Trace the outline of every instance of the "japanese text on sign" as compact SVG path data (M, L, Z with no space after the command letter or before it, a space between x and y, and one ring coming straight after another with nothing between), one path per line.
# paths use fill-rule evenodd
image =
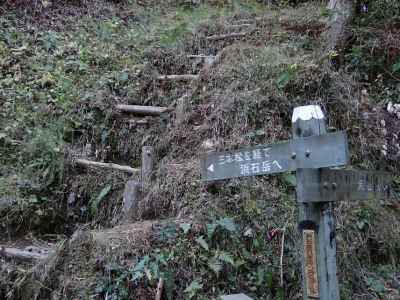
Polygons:
M315 237L315 232L312 230L304 230L303 233L304 252L305 266L305 271L307 290L307 295L312 298L318 298L319 296L318 276L317 273L316 252Z
M347 139L345 132L341 132L318 136L312 136L304 138L262 146L255 146L254 148L221 152L208 152L202 156L201 163L202 179L208 181L225 179L239 177L271 174L292 171L301 168L321 168L331 166L340 166L346 164L348 160ZM326 155L327 151L332 152L332 155Z
M218 160L218 165L221 166L235 163L239 163L240 167L240 175L246 176L262 174L270 172L274 170L281 170L282 167L277 160L271 160L270 152L271 148L265 148L261 149L254 149L250 151L246 151L233 153L227 153L219 155Z

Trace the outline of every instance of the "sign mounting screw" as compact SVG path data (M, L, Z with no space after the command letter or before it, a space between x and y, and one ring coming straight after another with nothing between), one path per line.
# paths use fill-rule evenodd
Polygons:
M296 152L293 152L291 156L292 159L295 159L296 157Z
M328 189L328 182L324 182L323 185L324 189Z
M310 149L309 151L308 149L305 153L306 157L310 157L311 153Z
M337 188L337 183L335 182L332 183L332 188L335 189Z

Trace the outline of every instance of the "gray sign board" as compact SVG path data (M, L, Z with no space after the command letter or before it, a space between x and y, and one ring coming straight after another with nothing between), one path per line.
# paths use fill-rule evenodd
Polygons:
M320 172L320 181L316 182L305 182L303 185L304 189L300 189L297 191L303 195L297 199L304 199L304 202L329 202L349 200L351 201L358 200L383 199L390 199L393 195L391 187L392 178L390 174L385 172L373 171L322 169Z
M209 181L240 177L271 174L289 171L293 171L299 168L322 168L346 165L349 158L347 136L345 132L337 132L324 135L313 136L269 145L259 146L242 150L223 152L214 152L205 154L201 161L202 180Z
M233 294L235 295L231 295L221 296L220 299L223 300L253 300L253 299L244 294Z

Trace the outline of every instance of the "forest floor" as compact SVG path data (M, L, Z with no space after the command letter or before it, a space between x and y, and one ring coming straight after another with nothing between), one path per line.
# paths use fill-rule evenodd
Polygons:
M323 54L330 13L324 3L310 2L296 6L271 6L252 1L162 1L130 1L123 3L104 1L42 1L27 4L23 1L6 1L0 8L0 299L154 299L161 277L164 281L164 299L215 299L224 294L245 293L255 299L302 299L295 190L296 178L292 173L244 178L207 184L200 180L200 156L210 149L223 151L291 139L291 114L297 105L319 104L326 114L329 130L347 130L353 168L387 171L393 175L396 200L386 201L342 202L335 204L338 274L342 299L400 299L400 205L398 199L400 184L400 35L399 4L395 1L371 1L368 12L358 13L348 28L349 38L337 51ZM122 171L83 167L76 162L79 158L140 168L143 146L154 146L155 167L150 184L130 219L122 221L125 183L138 177ZM116 109L119 104L167 107L164 114L139 119ZM4 254L11 249L20 251L28 259L16 260ZM180 80L166 79L163 75L192 75Z

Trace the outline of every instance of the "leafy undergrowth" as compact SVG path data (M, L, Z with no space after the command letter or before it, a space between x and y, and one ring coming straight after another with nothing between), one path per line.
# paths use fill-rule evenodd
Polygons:
M200 182L198 158L206 145L223 150L287 139L291 136L291 113L295 106L313 103L320 104L327 113L330 129L348 130L352 154L352 164L360 168L387 170L395 174L395 181L400 185L398 135L399 119L385 110L387 103L398 101L398 48L394 39L385 39L391 50L383 55L371 39L383 39L382 25L397 33L396 16L385 15L390 9L377 12L372 5L370 16L376 25L374 32L365 27L364 14L355 20L354 36L337 71L326 67L328 56L320 56L328 13L321 5L311 3L294 8L274 8L251 1L207 1L203 4L134 2L126 4L95 1L91 3L48 3L24 18L20 7L0 15L0 105L0 212L4 229L1 239L32 231L35 235L70 234L82 223L90 223L89 227L110 227L118 223L123 187L129 176L120 173L78 168L73 159L81 157L139 167L142 145L154 145L158 163L150 191L140 204L139 219L168 219L160 229L148 221L131 224L134 232L156 232L156 239L145 233L139 241L128 234L129 243L114 244L108 237L131 231L123 227L117 233L111 229L98 232L83 230L61 245L55 257L29 272L9 271L8 266L1 270L0 297L12 299L87 299L153 299L159 278L165 278L165 296L169 299L212 299L222 294L244 292L256 299L301 299L297 245L296 207L294 196L295 177L291 174L207 184ZM397 202L340 203L337 208L338 263L341 292L344 299L397 299L399 287L400 233L399 208ZM122 103L176 107L178 98L189 94L185 119L179 124L172 114L153 121L151 127L131 128L124 116L114 110L115 104ZM160 82L155 79L160 74L200 74L200 80L192 83ZM205 37L236 31L242 19L251 25L246 35L240 38L209 41ZM187 58L192 54L217 55L217 62L208 68L203 62ZM376 65L376 57L383 57L383 64ZM108 242L99 246L99 235ZM4 210L2 202L13 204Z

